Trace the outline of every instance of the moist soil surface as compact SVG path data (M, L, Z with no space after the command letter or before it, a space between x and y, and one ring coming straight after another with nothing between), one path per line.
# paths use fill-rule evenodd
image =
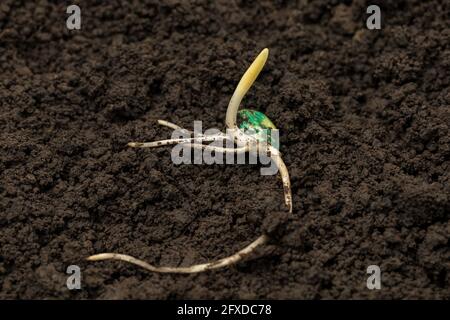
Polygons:
M0 1L0 298L98 299L265 298L275 299L397 298L449 298L450 170L450 34L448 1L381 1L382 30L368 30L366 9L374 1L211 1ZM148 141L170 138L171 130L157 125L156 119L165 119L192 130L194 120L203 120L203 128L224 129L224 117L229 99L241 75L264 47L271 49L267 65L242 103L244 107L263 111L280 129L281 151L291 176L294 210L290 215L283 202L283 189L278 175L261 176L260 165L177 165L171 162L171 147L135 150L127 147L128 141ZM85 257L100 252L123 252L160 266L186 266L225 257L246 246L263 232L270 236L270 242L233 267L192 275L150 273L132 265L118 261L86 262ZM66 6L75 3L81 7L81 30L66 29ZM81 290L67 290L67 266L79 265L82 273ZM381 267L381 290L369 290L366 285L368 265Z

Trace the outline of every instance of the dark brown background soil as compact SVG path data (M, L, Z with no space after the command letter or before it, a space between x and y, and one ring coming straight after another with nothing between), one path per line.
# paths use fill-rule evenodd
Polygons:
M366 7L374 1L250 1L35 1L1 0L0 7L0 298L276 298L449 298L450 124L450 5L448 1L380 1L383 17L382 31L366 30ZM223 128L225 109L236 84L250 62L265 47L271 48L268 64L243 104L266 113L281 128L281 148L291 176L295 212L289 216L283 204L282 186L277 176L259 176L259 165L172 165L169 148L134 150L125 147L128 141L170 138L170 130L156 126L155 119L166 119L191 129L194 120L203 120L205 127ZM194 275L153 274L121 262L86 263L83 258L101 251L125 252L159 265L184 266L226 256L248 244L263 231L272 235L272 243L232 268ZM75 2L81 6L82 30L69 32L65 26L66 6ZM82 268L82 290L70 291L65 287L67 265L76 264ZM382 290L372 292L366 288L366 268L373 263L382 269Z

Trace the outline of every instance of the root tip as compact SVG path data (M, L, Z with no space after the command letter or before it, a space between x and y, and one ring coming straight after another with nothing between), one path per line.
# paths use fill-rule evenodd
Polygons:
M142 146L143 144L144 143L136 142L129 142L128 145L130 147L137 148Z
M110 256L110 254L95 254L97 255L92 255L86 258L87 261L99 261L108 259L112 258Z

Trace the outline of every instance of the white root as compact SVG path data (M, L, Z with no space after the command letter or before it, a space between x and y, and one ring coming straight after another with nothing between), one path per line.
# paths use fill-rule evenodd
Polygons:
M226 153L231 154L229 153L236 154L240 154L248 152L249 149L248 146L241 147L235 148L225 148L217 146L206 145L200 144L193 143L189 144L184 144L185 146L190 147L195 149L199 149L213 151L220 153Z
M268 238L265 234L261 236L244 248L236 253L228 257L220 259L219 260L203 264L194 265L189 267L157 267L128 255L113 253L104 253L91 256L86 259L89 261L116 260L124 261L138 266L151 272L164 273L197 273L233 265L238 262L251 253L259 246L267 242Z
M183 132L187 132L191 133L192 132L179 126L173 123L163 120L157 120L158 124L162 125L160 126L165 126L174 130L183 131Z
M222 133L211 135L195 134L191 131L183 128L173 123L163 120L158 120L158 124L168 127L174 130L178 130L179 132L183 132L187 134L194 134L194 138L187 138L169 139L150 142L129 142L128 146L136 148L151 148L169 145L176 144L184 143L205 142L211 142L221 140L225 140L230 139L230 137Z
M180 144L196 142L210 142L219 140L223 139L223 135L212 135L210 136L202 136L191 138L186 138L172 139L162 140L150 142L130 142L129 141L128 146L136 148L151 148L169 145L176 144Z
M271 159L274 161L278 168L282 180L283 186L284 195L285 199L285 203L289 210L289 213L292 213L293 208L292 201L292 197L290 179L287 167L282 159L281 155L278 150L271 146L270 145L269 153L270 151Z

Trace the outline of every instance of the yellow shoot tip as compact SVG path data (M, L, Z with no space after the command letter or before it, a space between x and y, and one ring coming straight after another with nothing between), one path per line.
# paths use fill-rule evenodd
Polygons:
M236 89L240 94L245 95L252 85L263 68L268 58L269 50L266 48L261 51L261 52L256 58L244 74L241 79Z
M263 68L268 58L269 51L267 47L260 52L260 53L253 62L244 74L238 84L235 90L233 95L230 100L226 116L226 124L228 128L232 128L236 127L236 118L238 109L241 102L243 98L253 84L256 79Z

